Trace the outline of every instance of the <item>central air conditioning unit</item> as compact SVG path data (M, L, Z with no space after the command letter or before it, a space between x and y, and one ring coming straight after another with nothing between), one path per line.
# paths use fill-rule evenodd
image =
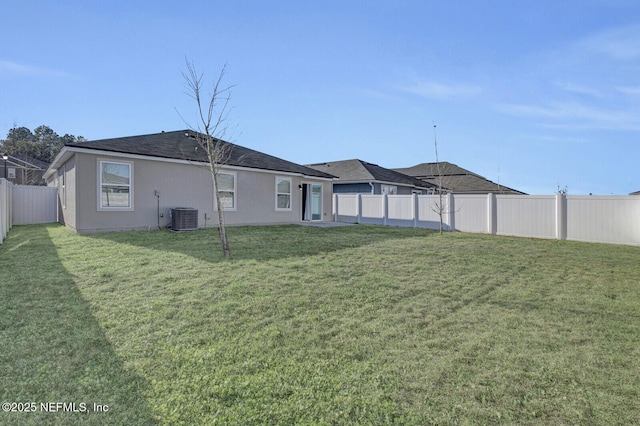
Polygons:
M181 207L171 208L171 230L176 231L187 231L194 230L198 229L198 210L193 208Z

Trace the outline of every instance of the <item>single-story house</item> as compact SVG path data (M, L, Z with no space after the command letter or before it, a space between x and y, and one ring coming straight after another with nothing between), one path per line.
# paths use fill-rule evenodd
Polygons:
M152 134L65 144L44 175L49 186L58 186L60 218L65 225L79 233L101 232L123 230L146 230L166 227L171 224L171 211L177 208L197 209L197 227L217 226L217 209L207 157L196 138L197 133L190 130L182 130ZM219 190L224 207L225 223L229 225L285 224L300 223L304 221L332 221L332 175L237 145L222 141L230 154L219 170Z
M2 154L0 157L0 177L5 178L15 184L22 185L44 185L43 173L48 169L49 164L35 158L25 155ZM3 157L7 157L5 161Z
M306 165L314 169L338 177L333 183L333 193L397 194L427 194L435 192L435 185L417 179L408 175L357 159L327 162Z
M493 182L475 173L448 162L442 162L434 163L422 163L411 167L403 168L395 168L394 170L421 180L427 183L442 187L447 192L459 194L485 194L489 193L500 194L519 194L523 195L526 193Z

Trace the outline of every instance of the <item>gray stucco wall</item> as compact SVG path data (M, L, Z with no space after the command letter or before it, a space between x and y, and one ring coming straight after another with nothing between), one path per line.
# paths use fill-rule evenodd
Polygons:
M59 222L62 223L75 230L76 228L76 156L72 155L47 181L47 186L56 186L58 189L58 212Z
M177 207L190 207L198 209L198 227L217 226L217 213L214 207L213 187L208 167L171 162L115 156L74 153L73 180L75 184L74 196L70 197L69 188L72 175L67 175L67 207L64 212L66 224L80 233L116 231L121 230L141 230L158 229L158 201L154 191L160 191L160 226L164 227L170 223L170 209ZM329 222L332 217L332 181L260 171L231 169L227 171L236 175L236 209L225 211L225 222L229 225L276 224L301 223L302 218L302 194L298 187L301 183L321 183L323 187L322 219ZM98 211L98 169L100 160L132 163L133 173L133 209L129 211ZM292 178L291 211L276 211L276 177ZM69 198L74 198L73 210Z

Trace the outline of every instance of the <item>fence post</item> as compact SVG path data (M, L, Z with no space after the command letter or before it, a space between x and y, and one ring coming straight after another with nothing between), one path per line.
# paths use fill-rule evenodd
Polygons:
M5 194L5 180L0 177L0 244L2 244L6 234L5 235L4 228L5 228L4 223L4 213L6 209Z
M556 196L556 239L563 240L567 240L567 200L566 195L559 193Z
M451 231L455 230L455 205L454 194L452 193L448 193L447 196L447 205L448 221L448 225L449 231Z
M356 223L359 224L361 223L362 213L362 200L361 195L359 192L356 197Z
M382 199L382 209L383 221L383 225L387 225L388 213L388 196L387 194L383 194Z
M487 193L487 233L492 234L497 234L497 212L496 203L497 205L496 195L492 193Z
M412 203L413 211L413 220L412 222L413 228L416 228L417 226L419 215L419 208L418 195L414 193L412 199L413 205Z

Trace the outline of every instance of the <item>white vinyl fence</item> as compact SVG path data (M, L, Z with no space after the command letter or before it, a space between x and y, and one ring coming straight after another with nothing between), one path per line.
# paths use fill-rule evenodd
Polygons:
M12 209L11 205L12 197L12 183L3 178L0 178L0 245L6 237L9 230L12 224Z
M547 196L486 194L482 195L448 194L443 197L443 221L445 230L540 238L564 239L580 241L635 245L640 245L640 196L567 196L559 194ZM333 212L335 221L339 222L416 227L438 229L440 225L438 210L439 195L380 195L358 194L334 194Z
M44 223L57 222L57 187L51 187L41 186L13 185L13 198L12 202L13 212L13 225Z
M5 179L0 179L0 244L6 237L7 233L13 225L57 222L58 219L57 212L58 205L57 200L57 187L52 187L21 185L15 185Z

